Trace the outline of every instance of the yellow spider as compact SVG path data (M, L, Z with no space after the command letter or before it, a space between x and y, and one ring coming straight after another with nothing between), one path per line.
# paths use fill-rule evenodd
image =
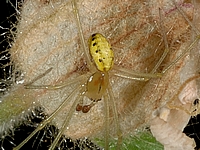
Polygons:
M18 145L15 149L19 149L32 137L48 123L52 121L56 116L76 94L76 99L73 103L60 129L58 134L49 149L52 150L56 147L60 138L67 127L75 111L81 111L84 113L90 113L91 108L96 105L98 105L98 101L104 100L105 114L105 149L109 149L109 125L111 121L114 121L116 128L116 134L118 138L118 142L117 145L119 150L122 140L122 134L120 128L117 110L114 100L114 95L113 93L109 75L110 70L116 71L113 74L116 76L123 78L133 79L141 81L147 81L151 78L160 78L167 71L177 62L191 49L195 42L176 59L164 69L163 69L161 73L156 73L156 71L161 64L165 58L168 52L168 48L166 38L164 38L165 46L165 50L161 57L155 66L150 73L138 73L114 66L115 56L111 46L107 39L103 35L99 33L92 34L88 41L89 54L83 37L83 33L81 25L79 14L76 3L76 0L72 0L72 4L78 27L80 35L80 39L83 47L84 53L89 71L79 77L66 82L59 85L33 85L34 82L43 77L50 72L52 68L49 69L41 75L36 78L31 82L25 85L25 89L51 89L53 90L62 88L68 86L72 85L77 82L80 82L80 85L75 88L53 113L40 124L23 142ZM91 101L89 104L85 104L83 97L87 98ZM112 114L113 120L108 117ZM163 30L163 36L166 36Z

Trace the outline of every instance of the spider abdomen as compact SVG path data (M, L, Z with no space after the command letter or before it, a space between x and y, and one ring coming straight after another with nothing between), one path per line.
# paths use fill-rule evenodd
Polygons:
M114 60L114 55L110 44L106 38L101 34L100 33L96 33L92 35L91 35L88 41L89 46L90 54L98 70L104 72L104 71L108 71L112 68Z

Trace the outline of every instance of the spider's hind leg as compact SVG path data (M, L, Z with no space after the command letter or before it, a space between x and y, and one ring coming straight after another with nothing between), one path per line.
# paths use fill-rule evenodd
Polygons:
M63 134L64 130L66 130L67 126L68 126L74 112L75 111L77 110L75 109L77 105L82 98L82 96L78 94L78 96L75 100L70 108L69 112L66 116L65 120L60 129L56 137L51 145L52 146L48 149L50 150L54 150L60 139ZM75 90L74 91L78 92L77 89L80 90L80 87ZM75 94L73 91L74 94L70 94L73 96Z
M44 120L43 121L28 137L17 146L18 147L13 148L13 150L19 150L24 145L39 131L44 128L47 124L51 122L54 118L64 107L74 96L75 95L79 92L80 88L80 87L78 88L74 88L76 89L71 92L71 93L60 105L49 117ZM56 140L54 140L53 145L52 143L51 147L55 147L56 146L58 142L57 140L59 140L61 135L62 135L63 132L65 127L67 126L71 118L74 111L72 110L75 110L75 107L80 100L80 95L78 95L78 97L73 104L73 105L70 110L65 121L62 126L57 136L56 135Z
M114 123L115 128L114 132L115 130L115 134L117 137L117 142L116 149L119 150L121 149L122 143L122 133L120 128L119 115L117 111L117 108L116 104L114 100L114 96L111 85L109 84L111 83L109 83L107 91L104 97L105 111L105 140L104 138L105 142L105 149L108 149L109 145L110 134L109 132L110 130L110 126L111 122L110 117L112 116Z

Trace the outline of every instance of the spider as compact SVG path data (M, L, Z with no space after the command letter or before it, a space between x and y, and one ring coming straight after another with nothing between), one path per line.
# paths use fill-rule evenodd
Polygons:
M75 110L77 111L81 111L84 113L90 113L90 110L102 100L104 100L105 116L105 149L109 148L108 144L109 132L109 117L112 112L113 114L114 122L116 126L116 133L118 137L118 148L120 147L122 138L122 134L120 129L117 110L114 100L114 96L111 85L110 81L110 71L115 70L117 71L113 73L116 76L123 78L133 79L141 81L147 81L152 78L159 78L173 66L177 62L190 50L189 48L179 57L173 62L166 67L166 69L163 69L161 73L156 73L156 71L161 64L165 58L168 52L168 47L167 43L166 38L164 38L165 46L165 50L161 57L155 66L150 73L138 73L128 70L114 66L113 66L115 58L111 47L108 41L102 34L98 33L93 34L89 39L90 55L88 52L84 39L79 14L75 0L73 0L72 4L80 35L80 39L83 46L84 54L86 58L87 66L89 68L89 72L82 75L77 78L59 85L40 85L42 86L33 85L33 83L43 77L50 72L52 68L49 69L41 75L36 78L31 82L25 85L25 88L30 89L50 89L54 90L62 88L68 86L72 85L77 82L80 82L80 85L75 88L55 111L37 127L35 131L30 134L22 143L14 149L19 149L32 137L48 123L52 121L54 118L71 99L76 95L76 99L73 103L70 109L68 114L65 119L59 132L51 146L50 149L54 149L56 146L62 134L69 124L69 120L70 121ZM86 97L92 101L88 104L85 104L82 97ZM165 33L166 32L162 31L163 37L166 37ZM106 52L103 50L106 49Z

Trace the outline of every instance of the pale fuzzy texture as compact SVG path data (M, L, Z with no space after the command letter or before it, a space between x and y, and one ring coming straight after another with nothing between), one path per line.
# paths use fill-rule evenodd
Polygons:
M193 103L194 100L198 97L197 92L197 84L194 79L193 81L189 82L184 88L179 95L179 97L178 97L181 103L184 104L191 103L189 104Z
M192 139L188 137L183 133L182 132L184 128L187 124L191 116L191 115L186 112L185 110L178 109L178 110L164 107L154 112L155 117L153 117L150 124L150 128L153 135L160 143L164 145L164 149L167 150L190 150L194 149L196 145L193 139ZM191 103L186 103L188 104L184 104L184 109L189 109L191 105Z
M182 134L182 130L178 129L169 123L166 122L158 117L157 117L153 119L151 123L151 130L158 141L162 143L164 145L164 149L167 150L191 150L195 148L195 145L194 140L188 137L183 133ZM176 119L177 119L182 116L178 115ZM183 117L186 117L186 120L189 118L185 116ZM176 113L172 115L177 115ZM184 113L183 111L182 113Z
M77 2L80 15L80 20L83 27L84 37L86 42L90 35L97 32L101 33L107 37L113 47L115 55L115 66L126 68L129 70L139 72L150 72L164 51L165 46L162 41L163 35L160 33L163 28L159 26L159 8L161 8L163 26L167 35L170 50L169 54L157 71L159 72L173 61L177 56L181 54L190 43L190 27L183 17L175 8L174 4L170 1L155 2L154 0L143 2L135 0L119 1L95 0L81 0ZM56 0L50 1L32 1L24 1L21 13L21 18L17 28L17 33L15 42L11 50L12 58L16 64L17 68L25 74L24 81L26 83L31 81L51 67L53 67L52 71L33 84L37 85L50 85L61 83L75 78L88 71L85 62L85 57L83 53L83 49L79 38L77 26L70 1L60 1ZM152 113L158 108L164 106L172 98L183 82L180 78L180 72L185 63L189 58L182 59L174 66L160 79L152 79L148 82L144 82L129 80L113 76L112 71L110 74L110 81L112 85L118 112L120 124L123 135L134 134L134 130L149 124ZM75 85L57 90L31 90L23 89L23 85L16 85L14 88L15 94L8 98L19 97L21 104L15 103L12 104L24 111L35 105L40 105L45 108L47 114L51 114L58 106L70 93L75 87ZM65 133L68 136L75 138L96 136L104 130L104 102L100 101L87 113L75 112ZM71 106L72 102L76 97L75 96L53 121L59 127L60 127ZM187 2L182 8L187 14L191 19L193 15L193 5ZM158 129L162 129L163 122L157 123ZM20 112L17 113L8 118L15 118ZM177 130L178 134L182 132ZM159 130L156 136L159 136ZM18 91L21 94L17 95Z

